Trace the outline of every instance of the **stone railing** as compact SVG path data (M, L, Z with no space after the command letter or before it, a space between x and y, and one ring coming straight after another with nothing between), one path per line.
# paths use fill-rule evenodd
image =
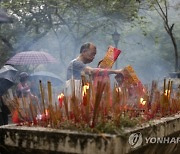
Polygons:
M124 133L116 135L106 134L95 134L78 132L66 130L61 130L48 128L38 127L31 127L11 125L0 126L0 151L4 151L7 153L24 153L49 153L49 152L53 153L73 153L98 154L102 154L106 153L109 154L142 153L152 154L157 153L169 154L174 153L180 153L180 139L179 135L180 129L180 114L175 115L170 117L162 118L158 120L151 121L139 127L128 129L129 128L124 129Z

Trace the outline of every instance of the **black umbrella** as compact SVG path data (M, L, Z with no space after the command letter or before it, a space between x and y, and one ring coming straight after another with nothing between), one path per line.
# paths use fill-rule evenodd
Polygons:
M30 73L29 79L33 81L39 82L39 80L42 80L43 83L46 83L47 81L51 81L52 85L55 86L61 86L63 85L63 81L56 75L53 73L45 71L38 71L40 72L35 72L31 74Z
M9 65L7 65L3 66L0 70L0 96L1 96L15 83L16 77L18 71L13 67Z

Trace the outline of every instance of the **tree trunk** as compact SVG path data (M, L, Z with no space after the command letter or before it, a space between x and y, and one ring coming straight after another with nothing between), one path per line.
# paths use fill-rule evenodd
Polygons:
M175 72L178 72L179 70L179 64L178 55L178 51L176 41L172 31L174 26L174 25L173 23L171 27L169 27L169 25L166 21L165 25L165 29L170 37L173 44L175 56Z
M168 35L170 35L173 45L175 54L175 72L179 71L179 64L178 55L178 51L176 41L174 37L172 32Z
M163 19L164 23L164 27L170 37L173 44L175 55L175 72L178 72L179 70L179 66L178 55L178 51L176 41L172 31L173 31L174 24L173 24L170 26L168 22L168 10L167 1L165 0L164 3L164 9L165 9L164 11L162 6L161 6L159 1L157 0L156 1L156 2L160 10L159 10L154 6L155 9L162 19Z

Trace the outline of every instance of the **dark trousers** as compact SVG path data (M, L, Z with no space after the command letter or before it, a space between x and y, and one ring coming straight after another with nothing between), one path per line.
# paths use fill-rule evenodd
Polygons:
M8 123L8 114L4 112L0 112L0 126L3 125L9 124Z

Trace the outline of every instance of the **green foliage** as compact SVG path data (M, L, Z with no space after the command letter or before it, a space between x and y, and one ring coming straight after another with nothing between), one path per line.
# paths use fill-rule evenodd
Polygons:
M116 130L117 128L112 121L108 121L110 122L106 122L102 123L104 122L97 124L96 128L95 126L95 131L98 131L102 133L108 133L112 134L116 133Z
M169 52L173 51L170 40L168 43L168 48L165 48L163 43L164 39L168 37L163 27L162 21L154 8L156 0L150 1L151 0L137 2L136 0L82 0L17 0L15 1L5 1L1 2L1 6L6 9L7 13L13 17L15 23L9 24L4 24L0 25L0 49L2 64L10 57L20 51L33 50L44 50L54 54L54 56L58 58L62 66L66 68L66 61L69 61L78 54L80 45L84 42L89 41L93 42L95 37L97 44L113 44L111 35L116 26L121 31L121 40L123 43L127 35L141 30L142 35L144 35L147 40L152 38L157 51L162 50L157 54L161 57L168 59L166 56ZM178 41L180 37L179 33L179 23L177 20L174 27L174 33ZM1 39L1 35L5 38L6 42ZM125 26L128 22L130 26ZM44 43L39 43L42 39ZM103 47L102 45L103 50L107 50ZM124 43L128 43L128 41Z
M114 20L130 19L133 15L137 14L137 8L135 0L128 1L124 0L118 1L119 0L108 1L100 0L98 1L94 0L90 1L86 0L63 0L59 1L53 0L18 0L16 1L3 1L1 4L14 19L14 23L7 25L1 25L0 27L1 29L0 36L4 36L8 42L4 44L2 48L8 48L7 52L11 55L15 54L14 52L29 50L35 43L49 33L53 31L57 37L56 39L58 40L60 35L64 35L64 38L70 37L74 45L74 52L83 40L91 36L95 31L99 30L104 27L111 26L110 21L112 24ZM62 38L61 42L65 40ZM61 46L62 44L58 45Z
M72 120L61 122L61 125L59 127L60 129L64 129L73 130L84 132L97 133L104 133L117 134L121 134L125 128L130 127L134 127L141 122L141 119L139 118L131 118L127 116L121 116L119 120L120 120L119 123L118 123L111 119L97 123L97 125L93 128L92 128L84 122L83 121L79 122L76 123L71 121Z
M127 116L123 116L125 117L121 117L120 120L120 126L125 127L133 127L137 125L139 123L140 119L136 118L130 118Z
M180 56L178 54L179 45L179 41L178 37L179 33L178 26L180 24L178 18L178 10L177 10L175 5L173 4L177 3L177 1L173 2L170 0L148 0L146 1L141 1L140 5L141 17L140 15L137 19L136 25L137 23L141 29L142 34L148 38L151 37L154 41L154 43L156 47L156 51L159 57L163 58L164 60L168 61L175 66L175 70L177 70L178 65L178 59L175 58ZM176 44L177 46L177 50L175 49ZM174 24L174 27L171 26Z

